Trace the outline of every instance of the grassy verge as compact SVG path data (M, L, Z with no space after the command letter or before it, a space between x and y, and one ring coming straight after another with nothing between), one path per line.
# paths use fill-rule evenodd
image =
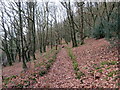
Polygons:
M79 79L86 74L84 74L84 73L80 71L78 67L78 63L76 59L76 57L73 53L71 48L67 48L68 55L72 61L73 68L77 79Z
M100 65L109 65L107 66L113 65L117 65L118 62L116 61L104 61L100 63L102 64Z
M43 66L44 64L44 69L39 71L39 75L42 76L47 73L55 61L57 57L58 52L59 54L60 49L60 47L58 50L53 49L46 55L45 56L46 60L47 58L47 62L44 62ZM50 56L50 52L52 55L53 56ZM49 57L49 58L48 59L48 57Z
M52 49L45 53L46 54L42 57L44 57L48 59L51 57L51 54L56 52L56 50L54 46Z

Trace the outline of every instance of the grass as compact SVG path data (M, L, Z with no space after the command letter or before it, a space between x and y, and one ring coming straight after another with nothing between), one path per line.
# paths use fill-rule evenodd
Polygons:
M42 76L48 72L45 70L43 70L39 72L39 75Z
M117 71L112 71L110 72L109 72L107 76L110 77L114 77L112 76L117 74Z
M98 64L93 64L95 66Z
M116 65L117 63L117 61L105 61L101 62L101 65Z
M36 63L35 67L39 67L43 65L45 65L45 63L43 62L41 62L37 64Z
M110 69L110 67L105 68L108 69Z
M50 63L55 62L53 61L55 60L51 59L47 61L49 62L47 63Z
M81 77L85 75L84 73L80 71L78 67L78 63L76 59L76 57L73 53L71 49L71 48L66 47L67 51L68 51L68 55L72 61L73 68L76 75L76 79L80 79Z
M84 69L88 69L88 67L84 67Z
M6 78L2 81L5 83L5 85L9 83L9 77Z
M14 75L12 76L3 78L3 83L5 83L5 85L9 83L11 79L18 77Z
M92 67L97 70L103 68L105 67L102 65L97 64L93 64Z
M24 86L26 87L30 85L30 81L26 80L24 81L25 85Z
M115 80L120 79L120 76L116 76L115 78L114 76L114 81L117 81Z
M45 58L49 59L50 55L50 54L55 52L55 47L52 48L52 49L47 52L46 53L44 56Z
M31 80L36 81L36 79L31 77L28 78Z
M75 71L79 71L78 64L79 63L75 62L73 63L73 67Z
M45 68L45 69L40 71L39 74L41 76L42 76L47 73L50 68L53 64L56 58L58 53L59 53L60 49L60 47L58 50L54 50L54 49L49 52L53 53L53 55L51 59L49 59L45 64L44 62ZM49 57L48 55L47 57Z
M83 76L85 76L85 74L83 72L79 71L77 72L76 73L76 78L79 79Z
M96 70L101 69L101 67L95 67Z
M69 55L72 60L75 60L77 58L73 55L72 51L69 51Z
M101 73L104 71L101 69L99 70L97 71Z
M6 85L2 85L2 88L7 88L7 86Z
M24 85L23 84L19 84L15 86L18 88L23 88Z
M49 70L51 66L54 62L60 49L58 49L55 53L54 51L54 56L53 54L52 59L48 60L47 64L46 65L46 69Z
M51 66L51 64L46 64L46 69L49 70Z
M72 48L67 48L68 50L68 54L71 59L73 62L73 64L75 60L76 62L76 58L71 49Z

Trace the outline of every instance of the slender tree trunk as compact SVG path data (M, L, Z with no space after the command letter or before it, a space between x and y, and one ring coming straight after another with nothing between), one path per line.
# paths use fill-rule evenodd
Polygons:
M6 54L8 62L11 67L12 63L12 62L9 50L8 46L7 37L8 37L7 32L5 28L4 21L4 17L3 19L4 16L2 11L2 26L5 34L4 35L4 39L2 43L3 44L4 50Z
M70 34L74 36L72 36L73 38L73 47L77 47L77 46L76 33L74 23L73 17L73 13L71 9L70 2L69 0L69 11L68 12L70 16L70 20L69 20L71 24L71 27L73 34Z
M84 32L83 23L84 25L83 17L84 19L83 14L83 2L81 2L81 8L80 6L81 10L81 30L80 35L81 33L80 37L81 35L81 46L84 42Z
M52 33L52 20L51 22L51 50L53 47L53 43L52 38L53 40Z
M36 43L36 41L35 37L36 39L35 35L36 37L35 24L35 6L33 2L33 59L36 60L35 54L36 48L35 49L36 45L35 47Z
M19 0L19 14L20 26L20 31L21 41L21 45L22 57L23 65L23 69L27 69L27 66L25 60L25 55L24 57L25 53L24 49L23 36L23 27L22 29L23 25L22 27L22 22L21 9L21 2Z

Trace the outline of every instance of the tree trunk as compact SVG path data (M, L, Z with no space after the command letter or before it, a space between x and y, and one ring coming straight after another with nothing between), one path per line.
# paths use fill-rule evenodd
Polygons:
M23 38L23 27L22 29L23 25L22 27L22 22L21 9L21 2L19 0L19 7L18 5L19 9L19 14L20 26L20 30L21 42L21 47L22 55L23 67L24 70L27 69L27 65L26 64L24 55L25 55L24 47Z

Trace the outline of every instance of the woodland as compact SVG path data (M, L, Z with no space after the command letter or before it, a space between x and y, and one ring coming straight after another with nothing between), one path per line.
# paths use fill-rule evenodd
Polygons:
M49 1L51 0L43 1L33 0L29 1L13 0L9 2L0 0L0 5L0 61L2 69L2 88L63 88L119 88L120 84L120 69L119 71L120 65L120 2L110 2L106 0L103 2L95 1L97 2L90 2L89 0L83 1L75 0Z

